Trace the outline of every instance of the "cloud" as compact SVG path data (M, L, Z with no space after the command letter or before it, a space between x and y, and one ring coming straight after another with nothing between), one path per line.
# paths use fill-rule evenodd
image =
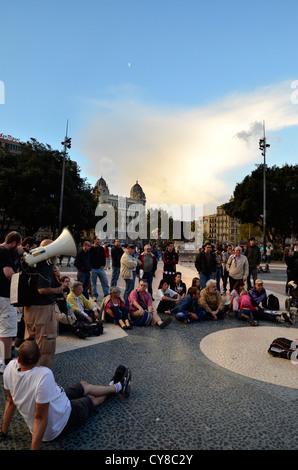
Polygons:
M138 180L142 187L150 204L202 204L210 209L217 205L228 201L234 190L235 182L243 181L241 170L249 164L254 164L260 156L258 140L263 134L263 121L266 121L266 132L275 132L290 126L298 126L298 108L294 106L290 99L290 84L287 82L266 87L246 94L235 93L209 105L190 108L177 108L151 105L133 97L125 98L118 93L115 99L94 101L96 111L81 133L80 140L80 150L90 163L89 176L98 179L101 175L106 180L111 193L128 196L132 185Z

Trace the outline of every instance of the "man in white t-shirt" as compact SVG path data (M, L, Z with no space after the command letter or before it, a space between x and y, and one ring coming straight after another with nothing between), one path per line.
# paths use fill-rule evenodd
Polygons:
M122 365L118 366L109 386L95 385L82 381L64 389L56 384L52 371L48 367L38 366L40 351L35 341L26 341L20 346L18 359L11 361L6 368L3 377L4 387L7 393L7 398L0 435L0 440L4 440L7 436L8 430L16 408L23 417L32 434L31 450L39 450L43 441L50 441L75 429L82 425L95 410L96 406L101 405L109 395L119 393L128 398L130 391L131 371Z

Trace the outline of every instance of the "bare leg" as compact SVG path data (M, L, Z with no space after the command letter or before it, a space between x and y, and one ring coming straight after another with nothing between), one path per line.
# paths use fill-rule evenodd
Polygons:
M116 389L115 385L111 385L106 386L100 385L93 385L88 383L84 381L79 382L82 384L84 390L84 394L89 396L93 402L95 406L97 406L103 403L108 396L116 393Z

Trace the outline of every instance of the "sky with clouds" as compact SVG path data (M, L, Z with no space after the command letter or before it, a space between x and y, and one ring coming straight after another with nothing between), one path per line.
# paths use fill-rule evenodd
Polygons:
M0 79L5 100L0 105L0 131L28 141L31 136L60 150L68 119L68 134L73 138L69 157L78 162L83 176L93 185L102 176L106 180L111 193L129 197L130 188L138 180L146 195L149 204L203 204L205 214L215 213L217 205L227 202L233 193L236 184L263 162L258 143L263 134L264 121L269 148L267 152L267 165L297 164L298 88L298 74L296 30L298 15L297 0L226 0L98 0L26 1L15 0L1 7L2 24L0 31L1 52Z

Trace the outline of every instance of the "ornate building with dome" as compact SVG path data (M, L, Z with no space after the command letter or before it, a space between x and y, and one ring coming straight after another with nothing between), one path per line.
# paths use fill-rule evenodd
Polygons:
M130 205L135 204L139 204L146 205L146 197L144 192L138 181L133 185L130 191L130 197L121 196L112 194L110 194L108 186L106 182L102 176L97 182L94 188L93 192L98 204L106 203L111 205L119 210L124 209L124 208L128 209ZM126 207L122 207L125 200Z
M135 205L142 205L146 212L146 197L144 192L137 180L130 190L130 197L111 194L107 184L102 175L97 182L93 190L93 193L98 205L103 204L107 204L113 207L117 213L116 233L111 237L107 236L106 240L112 242L115 235L123 241L129 242L128 238L123 235L122 228L126 230L126 228L130 221L136 217L136 213L139 209Z

